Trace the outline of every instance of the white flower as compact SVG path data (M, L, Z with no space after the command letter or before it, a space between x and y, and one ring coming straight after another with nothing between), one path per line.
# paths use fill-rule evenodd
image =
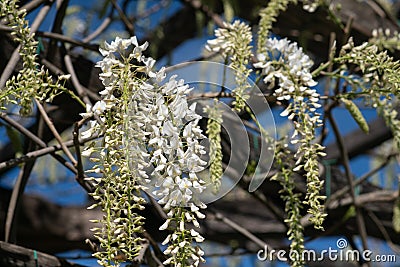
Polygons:
M191 236L195 238L196 242L203 242L204 240L204 239L198 232L193 229L191 229L190 232Z
M177 134L178 134L177 129L178 128L174 127L172 122L168 120L169 121L164 122L164 124L161 131L164 136L173 136Z
M90 147L82 151L81 155L85 157L88 157L93 153L94 149L93 147Z
M114 55L114 54L109 52L106 50L99 50L104 52L101 53L107 53L107 56L102 60L96 63L95 67L100 67L103 72L109 72L111 71L113 66L117 65L122 64Z
M317 85L317 82L313 80L310 70L313 64L312 60L307 55L303 53L302 48L299 48L296 43L293 43L286 39L268 38L266 45L268 54L262 54L257 56L259 62L255 63L254 66L262 69L262 74L265 75L264 82L270 84L273 86L277 77L279 88L275 90L275 94L278 100L289 100L295 97L300 101L306 100L304 101L319 102L319 94L315 95L315 90L307 90L307 88ZM281 115L286 116L290 114L289 110L285 110ZM271 62L279 63L272 67Z
M163 183L163 187L168 189L172 189L174 186L174 181L171 177L167 177L164 181Z
M303 3L303 9L311 13L315 11L320 4L320 1L318 0L304 0Z
M135 38L132 42L132 43L135 47L133 51L133 57L140 62L141 61L143 60L142 56L142 52L146 50L148 46L148 42L146 42L143 44L139 46L137 42L136 37L133 38Z
M81 132L81 138L84 139L89 139L97 130L96 126L98 126L97 121L92 120L92 121L89 122L89 129L85 131Z
M149 57L147 58L143 56L142 55L141 60L145 65L144 69L143 67L143 72L144 72L149 75L150 78L152 78L156 77L156 73L152 72L153 67L156 62L153 58ZM142 69L139 70L142 71Z
M80 116L84 119L86 119L92 116L93 114L92 110L92 106L89 104L87 104L86 107L86 112L84 113L79 113Z
M102 100L97 102L96 102L92 109L92 111L95 113L93 114L99 115L103 114L103 113L106 109L106 103Z
M162 226L159 227L159 230L163 230L167 229L171 220L172 219L167 219Z
M157 83L159 83L164 80L166 76L165 71L165 67L162 67L156 74L155 78Z
M310 213L314 216L310 219L317 225L321 224L324 215L320 216L323 206L321 203L322 198L320 193L323 183L319 178L318 165L318 156L321 155L322 146L315 142L316 136L316 128L321 125L320 114L315 110L322 106L319 104L320 96L315 89L309 88L317 84L313 79L310 70L313 64L310 58L304 54L301 48L298 48L296 43L292 43L285 39L277 40L276 38L267 40L265 54L257 57L262 61L254 65L262 70L262 74L265 75L264 82L268 84L273 88L277 79L278 87L274 93L278 100L287 100L288 105L285 110L281 113L281 116L287 116L293 123L295 131L292 136L290 142L296 145L297 149L295 156L296 160L295 165L292 170L297 171L304 169L307 176L308 185L307 189L306 202L310 207ZM316 1L307 0L305 7L310 9L314 9ZM275 66L270 68L269 62ZM295 115L298 118L294 121ZM307 6L309 4L314 6Z
M61 75L57 78L60 80L69 80L71 78L71 74L63 74L65 75Z
M126 50L132 43L132 40L130 39L123 39L119 37L115 37L117 38L109 44L106 41L105 43L105 47L107 51L112 52L122 52ZM106 53L105 55L107 55Z
M106 158L106 154L111 156L109 160L113 162L118 162L115 155L120 155L122 150L128 150L127 165L119 168L122 173L129 173L133 183L141 183L141 190L145 187L154 188L153 193L166 211L168 219L160 226L160 230L175 227L173 234L168 236L162 244L170 244L164 253L173 256L165 261L178 266L176 259L182 256L183 250L188 260L188 266L197 266L202 256L192 246L193 242L202 242L203 238L199 235L193 236L188 235L184 223L191 222L196 228L199 224L196 218L205 218L198 210L206 207L200 200L200 195L203 191L205 182L200 179L195 173L203 169L206 163L199 157L206 152L204 148L198 141L204 137L198 123L201 117L195 112L195 105L188 106L187 95L191 90L184 80L178 80L176 75L165 82L165 67L158 71L153 70L156 60L141 54L147 47L149 43L139 44L136 37L125 39L117 37L113 42L104 44L104 48L99 51L105 57L95 65L103 70L99 77L105 87L100 93L101 99L92 107L88 107L87 113L95 113L100 120L109 120L103 115L106 110L115 110L123 113L116 115L115 121L121 123L111 130L100 127L96 120L91 121L91 127L81 135L85 137L91 137L95 132L104 133L104 149L99 152L101 159ZM183 216L179 215L181 208L187 206L191 207ZM94 169L93 172L106 173L107 167ZM90 148L83 151L83 155L90 155ZM122 136L123 142L115 140L115 136ZM132 45L134 49L129 55L127 51ZM187 251L194 253L186 255Z
M291 112L291 109L290 108L286 108L283 112L280 113L280 116L284 117L288 116Z
M165 245L169 243L171 238L171 235L168 235L162 243L162 245Z
M207 41L206 49L213 52L217 52L222 51L224 55L232 54L235 46L235 42L239 37L243 43L250 43L252 39L251 30L249 26L245 23L237 20L232 23L232 24L224 22L224 28L220 28L214 31L217 38L212 40Z

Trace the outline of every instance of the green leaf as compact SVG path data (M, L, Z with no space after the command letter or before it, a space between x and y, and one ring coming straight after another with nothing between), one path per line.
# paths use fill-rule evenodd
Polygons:
M369 131L369 127L368 124L365 119L358 107L353 101L346 99L342 98L341 100L345 105L346 109L349 111L353 118L357 123L362 130L366 133L370 132Z
M356 216L356 210L354 205L353 205L351 206L350 206L343 217L342 221L344 222L345 221L349 220L351 218Z

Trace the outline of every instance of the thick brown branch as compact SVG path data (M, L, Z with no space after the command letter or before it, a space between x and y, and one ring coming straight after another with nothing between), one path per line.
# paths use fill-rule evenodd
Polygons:
M83 265L71 263L63 259L34 250L15 245L0 241L0 266L41 266L64 267L78 267Z

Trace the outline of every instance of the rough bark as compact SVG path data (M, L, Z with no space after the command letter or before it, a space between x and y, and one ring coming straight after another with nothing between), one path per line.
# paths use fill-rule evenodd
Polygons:
M34 250L28 249L23 247L0 241L0 266L16 266L35 267L44 266L61 267L78 267L83 265L71 263L63 259L50 255Z

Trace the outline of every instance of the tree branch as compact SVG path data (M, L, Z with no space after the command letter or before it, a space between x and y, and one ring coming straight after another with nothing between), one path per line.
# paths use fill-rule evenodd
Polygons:
M15 245L0 241L0 265L5 266L41 266L64 267L85 267L82 265L71 263L63 259L34 250Z
M339 149L341 152L341 156L346 176L350 190L351 197L355 207L356 211L356 215L358 230L361 238L364 251L368 250L367 234L364 219L361 213L362 209L356 201L356 197L355 188L351 185L353 185L353 178L350 166L350 162L346 148L344 144L343 138L340 132L335 120L332 115L328 112L327 117L331 123L332 128L334 132L338 145ZM371 263L367 262L367 265L371 267Z

